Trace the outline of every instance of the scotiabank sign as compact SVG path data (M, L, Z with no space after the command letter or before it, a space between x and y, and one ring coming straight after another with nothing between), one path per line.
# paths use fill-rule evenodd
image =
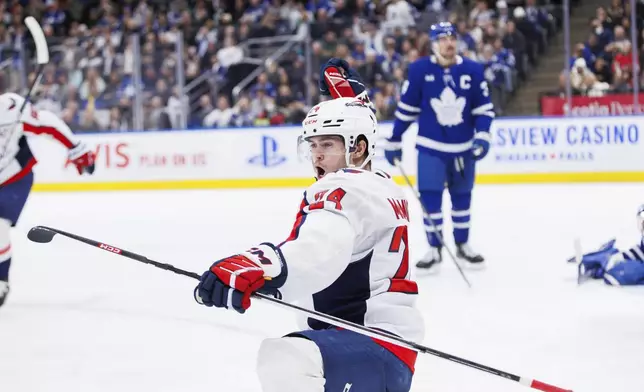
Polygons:
M611 115L636 114L634 103L634 94L611 94L599 97L577 96L572 96L572 108L569 108L568 103L566 98L545 96L541 98L541 114L545 115L560 116L564 115L581 116L607 116ZM638 101L638 105L640 109L640 113L644 115L644 94L639 94Z

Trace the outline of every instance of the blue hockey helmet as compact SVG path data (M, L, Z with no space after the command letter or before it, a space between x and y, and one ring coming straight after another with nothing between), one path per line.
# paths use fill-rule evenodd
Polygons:
M636 220L637 218L637 224L639 229L643 236L644 236L644 204L640 206L638 210Z
M449 22L441 22L436 24L431 25L429 32L430 40L436 42L439 38L447 36L457 36L457 31L453 24Z

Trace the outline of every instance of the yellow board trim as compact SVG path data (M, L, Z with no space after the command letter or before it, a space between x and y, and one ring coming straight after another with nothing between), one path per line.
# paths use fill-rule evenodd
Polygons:
M33 190L37 192L69 192L92 191L123 191L146 190L179 190L202 189L237 189L260 188L289 188L293 187L304 188L312 184L313 180L309 178L256 178L250 179L180 180L134 181L112 182L108 181L102 182L62 183L35 183ZM599 172L597 173L548 173L502 174L484 174L478 175L476 180L477 184L533 184L556 183L586 183L609 182L644 182L644 172ZM405 184L404 179L397 175L394 179L400 186ZM415 183L416 178L412 176L411 181Z

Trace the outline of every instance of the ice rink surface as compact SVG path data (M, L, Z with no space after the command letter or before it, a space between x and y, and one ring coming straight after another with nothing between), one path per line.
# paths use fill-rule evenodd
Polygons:
M13 236L12 292L5 307L0 308L0 392L111 392L260 391L254 370L257 349L262 338L279 336L296 329L293 313L256 301L246 315L196 305L192 296L196 281L129 260L59 236L47 245L31 243L25 235L33 225L48 225L101 241L200 273L216 260L263 241L282 241L289 233L303 191L297 189L283 190L235 190L54 194L34 193ZM474 288L468 289L449 260L445 260L439 275L418 277L421 294L418 302L427 326L425 345L518 375L538 379L581 392L644 392L644 288L615 288L593 281L578 287L575 266L565 263L573 253L573 238L579 236L586 251L616 236L620 247L629 247L640 239L633 219L638 206L644 202L644 185L625 184L573 185L479 186L474 194L472 243L489 261L485 271L467 271ZM412 391L459 392L505 392L530 390L520 384L429 355L420 355ZM410 203L415 217L410 239L412 261L418 259L427 249L416 202ZM452 244L449 228L445 235Z

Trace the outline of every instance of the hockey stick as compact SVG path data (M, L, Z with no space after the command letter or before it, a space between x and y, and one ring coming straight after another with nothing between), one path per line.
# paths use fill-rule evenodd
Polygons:
M25 99L20 109L20 114L24 110L35 87L41 80L45 66L49 63L49 52L46 39L42 28L35 18L31 16L25 18L25 24L34 40L34 43L36 47L36 60L38 67L36 71L36 75L25 97Z
M260 293L254 293L252 297L270 302L278 306L285 307L304 313L315 319L376 339L388 342L392 344L419 352L429 354L479 370L507 379L517 382L524 386L545 392L572 392L572 390L563 389L540 381L519 376L499 370L418 344L387 333L357 324L329 315L294 305ZM194 272L186 271L165 263L158 262L141 255L106 244L60 230L44 226L32 227L27 236L31 241L39 243L50 243L55 235L59 234L106 251L185 276L200 280L200 275Z
M577 263L578 269L578 276L577 281L578 285L580 285L587 281L591 279L590 277L581 273L582 266L583 252L581 244L581 240L579 238L575 238L574 243L575 256L573 257L573 261Z
M32 37L36 48L36 62L38 65L36 72L36 76L31 84L22 104L19 109L17 121L13 125L9 134L3 147L2 153L0 153L0 159L4 156L17 127L21 123L23 112L29 101L32 93L35 87L41 80L45 67L49 62L49 52L47 42L42 28L35 18L31 16L25 18L24 22Z
M452 252L450 248L445 245L444 239L440 231L435 223L431 218L422 201L419 192L415 190L404 170L401 163L397 158L393 161L400 171L405 181L409 187L414 193L423 211L424 216L430 223L435 232L435 234L438 238L442 246L446 249L451 260L453 261L462 277L467 284L470 288L472 287L464 272L461 267L457 261L455 256Z

